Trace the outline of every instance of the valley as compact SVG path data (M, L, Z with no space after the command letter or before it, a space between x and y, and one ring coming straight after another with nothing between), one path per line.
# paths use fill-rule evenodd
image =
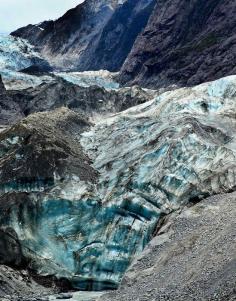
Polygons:
M26 26L0 38L0 301L48 301L52 300L91 301L156 301L160 300L191 301L233 301L236 297L235 250L236 124L235 25L235 1L213 1L203 2L199 0L183 1L86 0L57 20Z

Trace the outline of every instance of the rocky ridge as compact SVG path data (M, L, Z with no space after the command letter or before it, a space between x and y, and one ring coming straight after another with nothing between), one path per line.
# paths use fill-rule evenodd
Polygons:
M63 16L55 21L44 22L37 25L29 25L14 31L11 35L26 39L32 44L37 46L42 55L57 69L77 71L96 70L105 69L111 71L118 71L129 53L137 36L144 28L148 20L156 0L150 0L146 1L140 0L115 0L101 0L97 1L86 0L85 2L70 10Z
M89 79L85 82L83 77L75 75L66 74L62 74L57 76L51 75L43 78L41 84L37 81L38 77L32 77L33 84L34 86L19 90L6 90L0 78L0 83L2 88L0 104L2 108L0 112L0 124L5 125L13 124L15 122L32 113L56 109L65 106L76 112L83 114L93 120L99 119L112 113L122 111L132 106L148 101L158 92L150 90L145 90L137 87L114 89L113 83L103 78ZM11 80L11 84L14 88L19 82L15 83ZM104 89L103 85L112 87L112 89ZM28 76L26 80L28 83ZM23 88L25 84L23 81ZM101 86L97 86L101 83ZM71 83L74 82L79 84Z

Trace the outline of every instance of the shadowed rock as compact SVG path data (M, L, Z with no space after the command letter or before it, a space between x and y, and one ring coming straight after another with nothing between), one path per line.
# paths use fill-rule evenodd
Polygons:
M156 5L154 10L145 29L137 39L131 52L121 70L120 79L122 83L131 84L139 84L146 87L158 88L174 84L181 86L190 86L236 73L235 65L236 45L235 29L236 23L236 8L235 1L203 0L177 0L171 1L156 1Z

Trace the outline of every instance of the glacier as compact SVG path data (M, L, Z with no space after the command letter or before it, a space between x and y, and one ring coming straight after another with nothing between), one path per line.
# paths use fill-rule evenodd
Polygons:
M20 72L29 67L34 65L39 66L42 68L49 68L49 64L42 58L40 54L36 51L34 46L30 45L26 40L8 35L0 34L0 74L2 77L6 89L10 90L14 90L25 89L29 87L34 87L46 82L52 81L52 79L49 75L41 76L40 77Z
M32 114L9 129L0 133L0 229L15 239L20 248L18 255L27 261L28 266L42 276L55 276L60 279L68 279L74 288L85 290L99 290L117 288L126 270L137 254L141 253L145 246L150 241L163 217L181 209L185 204L197 202L209 196L235 190L236 178L236 122L235 118L236 76L231 76L194 87L177 89L160 94L147 102L124 111L102 118L94 124L83 119L80 115L65 108L50 112ZM15 248L10 251L14 257ZM3 241L8 246L8 240Z
M32 87L36 87L44 83L53 82L56 77L62 78L69 82L81 87L87 88L92 86L96 86L104 88L107 90L116 90L120 88L120 86L115 79L118 73L112 73L105 70L78 72L59 72L47 71L48 64L36 50L34 46L33 46L23 39L7 35L0 34L0 74L2 77L3 82L7 90L23 90ZM29 74L21 71L35 65L45 67L47 72L37 75L33 74Z
M5 69L14 71L18 71L22 69L26 68L33 64L35 62L42 60L42 59L36 51L35 51L33 46L29 44L26 40L8 35L0 35L0 70Z

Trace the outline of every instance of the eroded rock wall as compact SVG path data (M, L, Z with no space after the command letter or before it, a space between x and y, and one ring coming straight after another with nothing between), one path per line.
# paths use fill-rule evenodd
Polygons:
M211 0L207 1L201 0L176 0L172 1L158 0L156 4L145 30L140 34L122 68L120 78L121 82L128 84L139 84L146 87L156 88L176 84L180 86L191 86L235 73L236 49L235 27L236 25L236 5L235 1L225 0L227 1Z

